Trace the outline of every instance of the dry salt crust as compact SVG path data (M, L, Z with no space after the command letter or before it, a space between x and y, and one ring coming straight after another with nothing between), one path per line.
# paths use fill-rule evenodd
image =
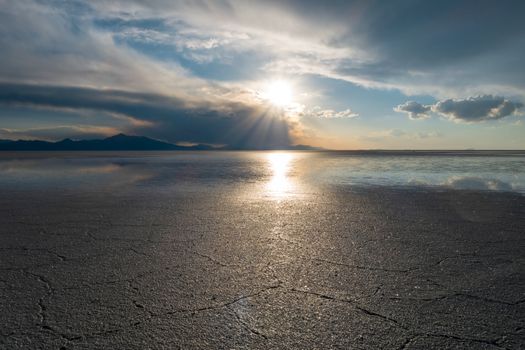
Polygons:
M137 188L119 192L4 189L0 201L0 349L439 349L524 349L525 343L525 197L519 194L469 191L420 191L382 187L351 190L343 186L331 186L309 197L274 200L262 197L242 195L233 191L175 192Z

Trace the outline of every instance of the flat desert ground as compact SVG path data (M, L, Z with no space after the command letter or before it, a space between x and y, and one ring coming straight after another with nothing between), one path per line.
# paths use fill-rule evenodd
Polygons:
M518 193L491 191L401 188L385 186L354 187L343 185L318 186L286 196L262 195L258 181L246 182L242 187L226 177L223 187L208 182L206 176L179 187L178 177L168 183L160 176L132 184L122 182L110 188L89 182L75 188L61 182L31 187L23 178L15 185L2 187L0 202L0 349L519 349L525 348L525 197Z

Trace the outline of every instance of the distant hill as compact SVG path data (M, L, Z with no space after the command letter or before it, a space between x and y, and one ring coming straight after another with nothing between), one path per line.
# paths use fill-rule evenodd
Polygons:
M307 145L303 145L299 144L299 145L288 146L290 147L287 149L294 150L305 150L316 151L320 151L325 150L324 148L320 147L311 146Z
M300 145L279 146L257 147L258 148L250 147L244 147L226 146L220 149L222 150L239 151L268 151L291 150L314 151L325 151L326 149L319 147L304 145L298 144Z
M210 150L215 148L210 146L200 144L192 146L181 146L157 140L142 136L130 136L122 134L118 134L104 139L84 140L77 140L66 139L56 142L52 142L36 140L0 140L0 150L3 151L116 151L133 150L137 151L142 150Z

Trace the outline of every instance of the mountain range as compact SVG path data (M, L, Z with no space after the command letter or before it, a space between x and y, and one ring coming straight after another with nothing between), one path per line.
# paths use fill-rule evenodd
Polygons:
M209 150L214 148L212 146L199 144L190 146L181 146L157 140L142 136L131 136L122 134L118 134L104 139L78 140L65 139L57 142L52 142L37 140L0 140L0 150L9 151L95 151L154 150Z
M103 139L81 140L72 140L67 138L61 141L53 142L38 140L0 140L0 151L151 151L192 150L222 150L233 149L228 147L215 147L203 144L199 144L188 146L178 145L157 140L143 136L131 136L123 134L119 134ZM316 150L317 148L309 146L299 145L286 147L286 149L295 150Z

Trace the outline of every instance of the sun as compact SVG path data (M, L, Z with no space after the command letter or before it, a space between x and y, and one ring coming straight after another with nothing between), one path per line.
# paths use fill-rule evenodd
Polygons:
M268 83L261 94L261 97L269 102L273 105L279 107L287 107L293 105L293 91L290 83L286 81L282 80L276 80Z

